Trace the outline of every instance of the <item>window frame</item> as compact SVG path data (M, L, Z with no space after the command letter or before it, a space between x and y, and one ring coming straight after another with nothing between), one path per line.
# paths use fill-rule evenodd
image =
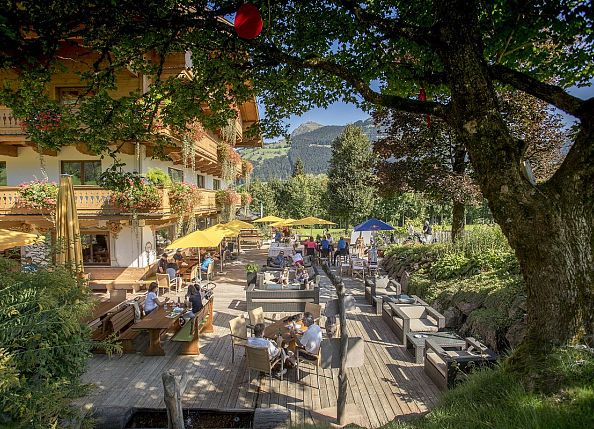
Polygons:
M4 178L5 182L0 181L0 186L7 186L8 182L7 166L7 162L5 161L0 161L0 170L4 169Z
M184 172L182 169L178 169L173 167L168 167L168 174L170 178L173 182L180 183L184 182L184 178L185 178ZM171 173L174 171L178 173L181 173L181 180L179 181L175 180Z
M80 172L81 176L80 179L81 183L75 186L98 186L98 183L92 184L85 184L86 180L84 167L85 163L92 163L90 162L97 163L98 161L101 172L102 172L101 167L101 160L61 160L60 169L60 174L68 174L64 172L64 163L81 163L81 168Z
M88 88L84 86L55 86L55 90L56 100L61 106L70 107L76 109L78 109L83 98L87 96L91 96L94 94L90 91L88 91ZM64 104L63 93L67 91L77 90L80 93L76 100L72 103Z
M83 262L85 266L95 266L100 267L111 266L111 233L104 231L84 231L80 233L81 237L81 246L83 242L82 236L96 236L100 235L106 237L106 244L107 262L101 263L84 261L84 255L83 258ZM94 259L93 254L93 247L91 243L90 249L91 253L91 258ZM92 243L92 238L90 242Z
M196 183L198 187L202 189L206 189L206 176L202 174L197 174L196 179ZM203 181L202 182L202 183L199 182Z
M221 190L222 183L220 179L215 179L217 178L213 179L213 185L212 189L215 190Z

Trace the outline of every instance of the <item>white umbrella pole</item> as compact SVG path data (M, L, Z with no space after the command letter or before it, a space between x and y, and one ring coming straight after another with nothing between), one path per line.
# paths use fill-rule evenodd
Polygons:
M199 274L199 282L201 286L202 278L201 264L200 253L200 248L198 248L198 256Z

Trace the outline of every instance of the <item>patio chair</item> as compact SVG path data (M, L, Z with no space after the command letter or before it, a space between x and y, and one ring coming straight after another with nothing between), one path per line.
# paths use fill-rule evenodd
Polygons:
M400 340L401 344L406 346L406 337L409 332L437 332L445 327L445 317L428 305L397 305L390 303L387 305L392 309L392 314L390 326Z
M316 372L317 388L320 388L319 378L319 374L321 350L321 345L316 354L312 354L301 348L297 348L295 357L296 359L296 373L297 381L299 381L301 368L300 363L306 363L315 367Z
M348 276L352 275L351 264L350 256L348 254L345 254L338 256L337 263L338 261L339 271L340 275L343 276L343 272L345 272Z
M269 375L269 393L271 396L272 390L272 377L273 367L280 363L281 367L280 373L281 382L283 379L283 371L284 367L283 356L281 352L279 356L271 360L267 348L257 347L246 345L245 348L247 360L248 377L251 384L251 371L254 370L259 373L263 373Z
M173 289L178 290L178 283L179 285L177 278L171 279L168 274L161 274L157 273L156 278L158 286L158 290L164 289L167 291L171 291L173 287Z
M266 318L262 307L258 307L248 311L249 321L248 329L252 330L255 325L259 323L266 325L266 321L274 322L274 319Z
M358 259L353 258L351 261L351 275L354 280L357 277L361 278L361 280L365 281L365 273L367 269L365 262L365 260L356 258Z
M316 323L319 323L319 318L320 320L322 310L322 306L318 304L307 302L306 301L304 312L308 312L312 314Z
M247 324L246 319L242 316L238 316L238 317L231 319L229 323L231 333L232 347L232 362L234 362L235 346L245 347L247 344Z

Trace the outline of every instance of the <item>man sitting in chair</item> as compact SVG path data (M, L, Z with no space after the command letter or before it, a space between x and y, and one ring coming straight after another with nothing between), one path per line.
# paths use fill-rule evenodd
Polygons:
M312 314L308 312L304 313L303 321L304 325L308 328L298 340L297 343L297 347L304 350L308 353L312 355L317 355L322 341L322 331L320 326L314 323L314 318ZM310 357L306 355L302 355L306 358Z
M201 266L200 268L202 273L208 273L208 270L211 263L213 263L210 253L207 253L204 259L201 264Z
M284 251L280 251L276 257L272 260L272 266L275 267L280 268L284 268L286 265L286 260L284 255Z
M264 324L260 323L254 325L253 334L254 336L247 339L248 346L268 349L268 352L270 360L276 359L280 355L282 355L283 362L287 360L287 357L284 350L277 345L274 341L263 338L264 328L265 328ZM286 368L282 370L277 373L279 377L287 372Z

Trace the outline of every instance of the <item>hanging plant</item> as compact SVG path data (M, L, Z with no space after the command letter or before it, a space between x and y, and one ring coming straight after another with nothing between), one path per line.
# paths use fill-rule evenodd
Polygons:
M226 126L221 129L221 137L224 142L232 146L235 146L237 141L237 129L235 123L235 119L229 119Z
M182 136L182 158L184 167L194 170L196 169L196 142L187 135Z
M130 211L134 213L141 212L145 212L157 209L161 206L162 196L156 187L144 179L140 179L137 183L131 179L128 180L128 188L123 191L114 191L113 195L115 203L125 211Z
M199 204L202 196L200 189L196 185L183 182L176 182L171 185L168 192L171 210L172 213L182 216L193 211L195 206Z
M242 166L241 165L241 158L239 155L232 147L225 143L219 143L217 147L217 157L218 161L221 165L222 173L222 178L227 181L231 181L235 179L237 174L238 167Z
M37 180L19 185L17 206L23 208L27 208L39 210L48 211L55 209L57 201L59 186L54 182L49 182L46 180Z
M250 193L244 191L243 193L242 191L240 195L241 199L241 206L244 207L249 207L249 206L253 200L253 199Z

